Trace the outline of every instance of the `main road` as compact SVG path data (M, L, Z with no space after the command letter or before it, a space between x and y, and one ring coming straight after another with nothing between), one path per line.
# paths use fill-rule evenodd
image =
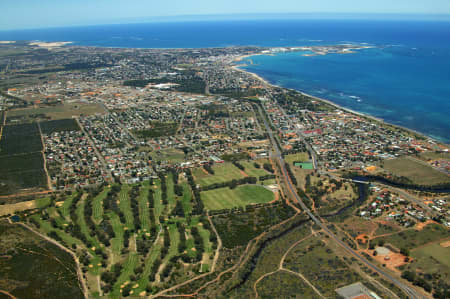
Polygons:
M260 105L258 105L258 109L270 138L274 151L272 157L275 157L278 161L283 175L289 190L293 197L297 200L301 207L314 222L325 232L342 247L350 253L361 262L378 273L404 291L410 298L417 299L427 298L415 290L372 263L353 250L350 246L341 240L332 232L328 228L321 220L314 215L308 207L304 204L293 185L288 173L286 169L286 165L279 148L274 138L273 133L268 124Z

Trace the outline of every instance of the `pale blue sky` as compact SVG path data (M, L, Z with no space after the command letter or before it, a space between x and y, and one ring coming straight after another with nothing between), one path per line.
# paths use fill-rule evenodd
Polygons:
M161 16L199 15L234 14L283 13L373 13L404 14L450 14L450 0L129 0L125 1L121 0L0 0L0 11L2 12L0 20L0 30L62 26L115 23L122 23L144 18L151 22L152 17Z

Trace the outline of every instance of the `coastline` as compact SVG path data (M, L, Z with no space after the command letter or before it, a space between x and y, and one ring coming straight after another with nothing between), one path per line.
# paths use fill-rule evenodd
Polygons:
M387 125L399 128L408 132L419 136L426 139L433 140L437 144L444 145L442 146L450 147L450 145L433 137L429 136L424 133L400 125L394 124L388 122L383 119L361 112L356 111L349 108L347 108L335 103L330 100L311 95L300 90L285 87L270 83L265 79L258 75L249 71L242 69L237 65L231 66L232 69L245 73L259 80L264 84L270 86L294 91L314 99L328 104L336 108L347 112L353 114ZM260 53L255 53L257 54L240 56L234 61L238 62L245 58L255 56L264 55Z

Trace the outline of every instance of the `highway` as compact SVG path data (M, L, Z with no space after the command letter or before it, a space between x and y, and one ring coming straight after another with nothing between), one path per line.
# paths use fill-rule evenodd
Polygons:
M302 201L293 185L288 173L286 169L286 165L276 142L274 138L273 133L269 126L260 106L258 104L258 109L270 138L274 151L272 157L277 159L289 190L293 197L297 200L301 207L316 224L343 248L345 249L361 262L384 277L386 279L394 284L405 292L410 298L417 299L428 298L418 293L414 289L403 283L366 259L360 255L344 242L337 237L334 233L330 231L324 223L314 215L308 207Z

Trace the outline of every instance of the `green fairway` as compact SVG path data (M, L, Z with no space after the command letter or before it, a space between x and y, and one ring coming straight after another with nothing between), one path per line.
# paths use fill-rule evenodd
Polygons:
M172 209L175 205L176 203L174 189L173 174L171 173L170 172L166 179L167 189L167 198L169 205L169 209Z
M123 246L123 239L124 229L122 223L121 223L118 215L112 212L111 212L109 216L111 220L111 224L113 228L114 234L115 232L115 237L111 240L112 250L115 255L119 256L121 250Z
M131 282L130 281L130 277L134 272L134 270L138 262L138 255L135 253L131 253L128 257L124 264L120 275L115 285L111 294L112 299L113 298L119 298L122 296L120 295L121 285Z
M149 189L152 187L147 183L149 182L145 182L142 187L141 186L140 193L138 198L139 208L139 217L141 224L142 228L144 231L149 232L150 230L149 216L148 197Z
M233 189L225 188L221 188L202 192L201 195L206 209L212 210L216 210L236 207L245 206L249 204L256 203L266 203L274 200L274 194L272 191L268 190L263 187L254 185L243 185Z
M136 290L136 294L138 294L144 290L149 282L149 275L150 275L153 264L158 257L160 256L161 250L161 245L157 244L154 244L156 245L152 247L148 256L145 260L143 273L140 278L138 282L137 282L139 286Z
M108 192L109 192L110 188L104 188L104 190L94 198L93 203L93 219L97 225L99 223L103 218L103 201L106 197Z
M185 181L182 185L183 189L183 192L182 203L185 214L186 215L190 214L192 210L192 206L191 202L192 198L191 190L189 186Z
M133 215L131 209L129 196L128 192L129 192L131 188L127 185L123 185L121 190L119 194L119 206L120 210L124 213L125 217L126 224L126 228L134 230L134 220Z
M67 219L68 219L69 215L69 209L72 203L73 199L77 194L75 191L74 193L73 193L65 199L63 203L59 208L63 216Z
M161 200L162 196L161 187L161 182L158 180L155 181L155 186L153 186L154 194L154 210L156 223L160 224L159 223L159 218L162 214L164 207Z
M226 182L235 179L239 179L244 177L241 171L235 166L231 163L222 163L220 164L215 164L212 168L214 171L214 175L209 174L202 168L198 168L193 171L193 174L195 178L197 183L201 186L205 186L210 185L216 183Z

